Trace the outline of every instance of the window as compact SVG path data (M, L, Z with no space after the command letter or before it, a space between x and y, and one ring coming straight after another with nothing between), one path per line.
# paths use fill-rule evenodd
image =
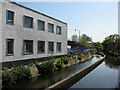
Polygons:
M7 55L13 55L14 53L14 39L7 39L7 45L6 43L7 48L6 46L7 51Z
M38 53L44 53L45 51L45 41L38 41Z
M33 18L31 17L25 16L24 14L23 19L23 27L28 28L33 28Z
M7 10L6 15L6 24L8 24L13 25L14 23L14 12L12 11Z
M38 30L44 31L45 29L45 22L40 20L37 21L38 25L37 23Z
M54 42L48 42L48 52L50 53L54 52Z
M48 32L54 33L54 25L49 23L48 24Z
M56 48L57 52L61 52L61 42L57 42L57 50Z
M33 40L24 40L24 54L33 54Z
M61 34L61 28L62 27L58 26L56 28L56 34L62 35Z

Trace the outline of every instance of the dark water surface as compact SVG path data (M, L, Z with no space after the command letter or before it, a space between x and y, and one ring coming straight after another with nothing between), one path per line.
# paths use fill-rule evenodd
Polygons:
M16 83L5 87L8 88L25 88L23 89L28 88L45 88L65 78L82 69L89 65L93 64L95 62L101 58L103 58L99 55L94 55L92 58L87 61L83 63L79 63L68 67L58 71L44 75L40 75L39 77L35 77L31 79L23 81L23 82ZM101 87L106 88L104 87L114 88L118 86L118 69L115 67L114 67L108 63L107 62L105 66L105 62L103 62L103 63L87 75L82 79L72 86L71 88L94 88L98 87L97 88ZM5 88L4 86L3 89ZM111 67L113 68L110 68Z
M119 87L119 83L118 85L119 82L119 78L118 75L119 77L118 73L119 67L117 66L115 66L109 63L105 60L105 61L92 71L87 75L84 77L71 87L72 88L117 88Z

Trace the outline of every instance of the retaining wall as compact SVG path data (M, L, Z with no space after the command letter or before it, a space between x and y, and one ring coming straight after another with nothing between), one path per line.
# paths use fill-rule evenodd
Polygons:
M93 64L90 65L79 71L64 79L60 81L53 85L52 85L45 89L45 90L59 88L66 88L66 89L70 87L74 84L81 79L90 72L103 62L103 61L105 57L104 55L104 57Z

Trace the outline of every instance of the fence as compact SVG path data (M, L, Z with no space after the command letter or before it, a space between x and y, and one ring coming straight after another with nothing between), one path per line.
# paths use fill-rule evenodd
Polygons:
M77 51L84 51L85 50L95 48L93 47L88 47L86 48L68 48L67 50L68 52Z

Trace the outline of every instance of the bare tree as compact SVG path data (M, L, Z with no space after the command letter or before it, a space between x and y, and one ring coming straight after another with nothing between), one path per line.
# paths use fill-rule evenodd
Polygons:
M73 39L71 40L77 42L78 40L78 36L76 35L73 35L71 38Z

